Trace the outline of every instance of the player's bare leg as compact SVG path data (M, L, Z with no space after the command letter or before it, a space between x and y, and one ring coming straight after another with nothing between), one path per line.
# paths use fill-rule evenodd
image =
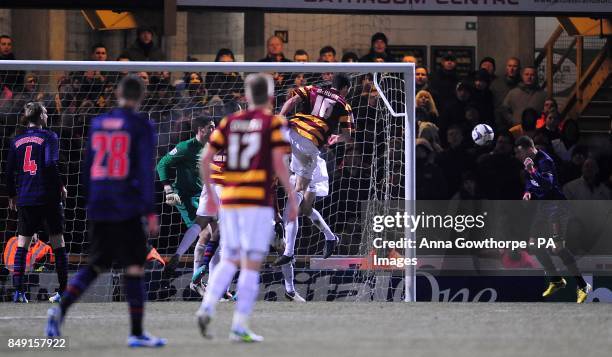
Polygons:
M68 265L67 256L65 249L65 242L62 234L54 234L49 237L50 242L55 258L55 265L56 273L58 278L59 288L58 292L49 297L49 302L56 303L60 302L61 296L66 290L68 274L67 273L68 269Z
M28 301L25 294L23 281L26 267L26 260L27 254L32 238L31 236L18 235L17 242L17 248L15 253L12 279L13 287L16 289L13 297L13 302L18 303L28 303Z

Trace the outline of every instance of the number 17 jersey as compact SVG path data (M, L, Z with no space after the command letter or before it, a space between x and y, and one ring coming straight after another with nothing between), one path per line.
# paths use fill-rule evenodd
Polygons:
M290 147L286 138L287 134L287 124L284 118L263 110L249 110L233 114L223 119L211 136L210 141L211 147L218 151L224 149L226 161L224 171L224 184L221 196L221 207L228 208L255 206L272 207L273 197L271 186L273 176L272 151L276 148L281 148L289 152Z
M85 164L83 171L87 205L88 218L97 221L123 221L154 212L154 172L155 136L152 125L146 115L129 110L119 108L96 117L92 121L88 140Z

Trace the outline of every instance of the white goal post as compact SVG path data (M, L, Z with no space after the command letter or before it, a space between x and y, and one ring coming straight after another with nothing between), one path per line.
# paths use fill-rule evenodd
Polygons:
M411 63L280 63L246 62L108 62L86 61L52 61L14 60L12 61L0 61L0 72L9 71L49 72L60 71L66 72L75 71L128 72L178 72L182 73L197 72L216 72L220 73L231 72L245 73L250 72L315 73L323 73L372 74L375 86L381 99L391 116L399 119L403 118L404 147L403 162L404 187L403 198L406 202L405 209L407 214L414 214L415 186L415 165L414 146L416 134L415 130L415 98L414 75L415 66ZM416 301L415 266L406 264L404 275L404 301ZM403 95L402 107L394 106L391 99L387 96L379 81L392 77L399 88L394 88ZM415 250L407 248L404 253L406 258L415 258ZM405 238L415 240L414 234L406 227ZM355 205L354 210L358 211L359 207Z

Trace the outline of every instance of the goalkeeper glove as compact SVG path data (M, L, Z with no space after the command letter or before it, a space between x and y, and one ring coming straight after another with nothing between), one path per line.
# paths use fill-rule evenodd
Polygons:
M165 203L173 207L179 204L181 204L181 200L178 194L174 192L171 186L167 185L164 187L165 195Z

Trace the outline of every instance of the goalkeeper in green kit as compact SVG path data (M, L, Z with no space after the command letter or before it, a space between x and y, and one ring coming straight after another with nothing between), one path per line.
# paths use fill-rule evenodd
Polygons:
M170 262L166 265L164 273L173 276L180 257L184 254L200 235L205 235L208 231L204 229L211 221L201 222L206 217L200 217L196 215L202 190L202 184L200 179L199 170L200 155L207 142L210 135L215 128L214 122L209 117L195 117L192 122L192 128L195 132L195 137L178 143L176 147L161 158L156 167L157 172L164 187L165 203L177 209L180 213L183 221L188 228ZM169 179L175 175L174 183Z

